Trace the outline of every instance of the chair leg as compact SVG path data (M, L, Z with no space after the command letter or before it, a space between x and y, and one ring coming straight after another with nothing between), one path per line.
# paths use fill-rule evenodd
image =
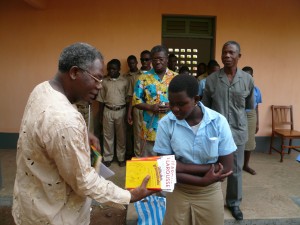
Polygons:
M284 138L282 138L281 141L281 153L280 151L281 158L280 162L283 162L284 150L285 149L284 146Z
M289 139L289 146L292 146L292 139ZM288 152L289 155L290 153L292 149L293 148L289 147Z
M272 132L270 144L269 154L272 154L272 149L274 137L274 135Z

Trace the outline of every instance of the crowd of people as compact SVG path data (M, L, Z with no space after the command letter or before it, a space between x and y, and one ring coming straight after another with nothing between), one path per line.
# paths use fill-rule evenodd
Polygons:
M258 104L262 102L260 90L254 85L252 67L246 67L242 70L238 68L238 62L241 56L241 46L236 41L228 41L223 45L221 57L223 65L222 69L214 58L207 63L199 63L197 67L197 77L192 76L188 67L184 65L178 66L177 56L168 52L167 48L161 45L154 46L151 51L145 50L140 53L141 68L135 55L130 55L127 59L128 72L122 76L120 60L114 58L107 63L107 73L105 77L103 57L98 50L86 43L76 43L65 48L60 55L57 73L53 79L37 85L30 95L21 124L17 155L17 172L14 191L13 214L16 224L50 223L55 224L89 224L91 198L101 202L112 201L123 205L139 200L155 192L145 189L150 176L146 176L140 187L129 191L120 188L98 175L90 163L90 148L92 144L103 155L103 162L108 168L115 158L121 168L126 166L126 160L132 157L142 157L174 154L178 165L176 169L177 183L173 192L166 194L166 212L163 224L201 224L212 225L224 223L224 202L220 182L227 178L226 205L236 220L243 220L243 214L240 208L242 197L242 169L254 175L256 171L249 166L250 152L255 149L255 133L259 130L258 113ZM94 134L90 113L90 104L94 101L99 102L100 123L103 130L103 150L98 139Z

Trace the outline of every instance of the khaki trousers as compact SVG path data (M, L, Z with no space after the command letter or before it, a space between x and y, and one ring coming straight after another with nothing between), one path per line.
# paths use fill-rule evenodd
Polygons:
M180 184L176 184L175 188L173 193L167 193L166 198L166 211L163 223L163 225L224 225L224 204L221 186L220 182L212 184L206 187L199 187L190 185Z
M143 121L143 111L138 109L135 107L133 107L133 126L134 144L134 152L137 157L141 155L141 129Z
M126 143L125 133L126 127L124 118L126 113L126 108L121 109L117 111L114 111L109 109L105 107L104 109L103 118L103 140L104 144L103 159L105 161L111 161L113 160L114 152L114 140L116 136L116 152L118 161L124 161L125 159Z

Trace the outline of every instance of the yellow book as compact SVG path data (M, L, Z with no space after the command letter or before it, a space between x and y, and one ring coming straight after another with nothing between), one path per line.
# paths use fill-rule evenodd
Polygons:
M126 164L126 176L125 187L129 189L135 188L141 185L142 181L147 175L151 175L148 183L147 186L148 189L153 189L157 190L161 189L161 184L160 171L158 166L158 162L155 160L128 160Z

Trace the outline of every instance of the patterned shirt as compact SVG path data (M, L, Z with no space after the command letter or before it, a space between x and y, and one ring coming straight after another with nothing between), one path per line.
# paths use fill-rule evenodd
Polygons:
M140 75L140 76L135 85L132 103L133 106L138 104L145 103L152 105L157 104L164 102L168 102L168 88L170 81L178 74L168 69L167 70L162 80L160 78L155 72L153 68L144 74ZM144 110L143 115L144 121L142 127L142 133L141 137L142 137L146 140L151 141L155 141L159 118L160 119L166 114L164 113L153 114L153 112Z
M38 85L33 91L30 96L25 109L20 130L20 136L18 141L16 163L17 161L17 168L14 188L12 214L17 225L24 224L58 224L71 225L75 224L88 225L90 222L90 214L91 198L99 202L106 202L110 201L122 204L128 204L130 200L130 192L122 189L110 182L99 176L93 167L91 167L90 155L90 151L87 128L84 120L82 116L63 94L53 89L47 81Z

